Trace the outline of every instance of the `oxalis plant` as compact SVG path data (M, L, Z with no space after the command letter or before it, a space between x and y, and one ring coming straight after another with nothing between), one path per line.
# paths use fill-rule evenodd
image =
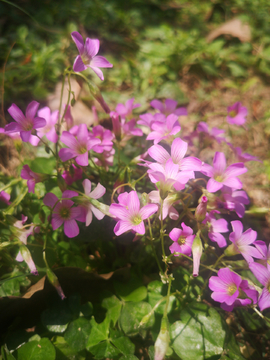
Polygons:
M244 162L260 160L230 143L230 137L223 129L209 127L206 122L199 122L193 131L181 130L181 121L187 114L186 108L177 106L177 101L171 99L150 101L151 111L135 117L132 110L141 106L132 99L117 105L114 111L110 111L97 86L89 78L89 68L103 81L103 74L100 68L109 68L113 66L105 57L98 56L99 40L87 38L85 42L77 31L71 34L79 52L72 67L68 67L64 73L59 111L52 112L48 107L39 109L39 102L33 101L26 107L25 114L15 103L7 110L13 120L1 132L12 138L18 151L24 146L36 153L36 158L23 164L19 178L1 177L1 257L4 267L16 269L1 280L1 296L11 295L8 285L11 278L27 280L46 274L47 280L54 286L59 298L41 313L41 331L38 327L27 332L27 338L17 343L11 328L7 328L3 337L2 359L156 359L243 359L258 351L251 347L243 354L228 321L230 312L241 315L247 328L263 329L270 325L266 310L270 307L270 250L264 241L257 239L257 232L251 228L246 229L242 221L249 199L238 176L248 172ZM82 78L107 115L107 121L99 122L97 113L94 108L94 125L82 124L74 125L72 110L75 100L70 80L72 76ZM57 269L66 266L79 266L83 271L70 281L80 282L79 276L83 274L89 281L85 283L92 295L84 301L78 294L67 294ZM248 110L237 101L224 112L230 131L245 124ZM199 159L200 151L207 150L214 155L209 164ZM62 99L66 78L70 87L67 104L63 104ZM87 278L88 274L96 274L95 282ZM212 150L213 144L226 152ZM18 282L19 289L26 284Z

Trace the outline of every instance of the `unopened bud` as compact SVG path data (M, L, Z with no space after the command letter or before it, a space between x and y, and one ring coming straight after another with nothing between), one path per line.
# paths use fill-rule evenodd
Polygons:
M113 128L113 131L115 135L116 140L119 141L121 140L121 127L119 118L118 114L114 113L116 114L112 114L111 116Z
M63 192L67 189L67 185L64 179L61 175L58 175L57 178L57 183L61 191Z
M192 245L193 263L193 276L196 277L198 276L199 272L200 261L203 249L202 244L200 237L200 231L198 231Z
M197 221L202 222L205 218L207 211L207 204L208 200L206 196L204 195L203 195L200 200L200 202L197 207L195 213L195 217Z
M48 268L47 269L47 277L51 284L54 286L62 300L66 297L64 294L62 289L59 283L57 276Z
M38 275L38 272L35 265L30 252L28 248L23 244L19 247L20 254L23 259L27 264L30 270L33 275Z
M169 331L169 323L167 317L163 317L162 319L161 326L159 334L155 343L155 355L154 360L163 360L169 347L170 338Z

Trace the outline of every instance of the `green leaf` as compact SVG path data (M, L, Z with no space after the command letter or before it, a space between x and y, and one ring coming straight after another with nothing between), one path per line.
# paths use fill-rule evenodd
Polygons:
M145 286L142 286L141 281L136 278L132 277L131 278L127 283L119 282L114 281L114 287L117 295L122 299L126 301L130 301L137 302L144 300L147 296L147 290Z
M69 345L62 336L57 336L54 340L53 344L56 350L56 359L59 360L75 359L78 360L85 360L85 356L80 356L75 349L70 347Z
M112 333L111 336L111 343L122 352L122 354L126 355L134 354L135 348L135 346L128 337L121 335L122 333L120 332L116 332L114 337ZM120 333L120 337L119 334L119 333Z
M111 297L103 299L102 303L102 307L106 308L108 310L106 316L110 318L113 322L113 325L115 325L119 317L121 312L122 304L120 300L114 295L111 296Z
M151 327L154 323L154 315L151 315L150 319L149 320L143 327L139 328L140 321L141 321L143 317L151 312L152 308L150 304L145 302L129 302L131 303L126 303L123 307L120 318L120 325L122 329L127 335L132 336L138 334L140 329L143 328Z
M46 158L44 157L38 157L33 160L29 166L32 171L39 173L48 174L52 174L54 169L55 169L56 163L55 157Z
M34 341L30 341L17 349L14 353L16 357L17 360L54 360L56 357L56 352L54 347L48 338L43 338L39 341L35 340Z
M60 333L64 332L67 328L68 327L68 323L73 319L73 315L68 305L66 300L62 301L59 300L52 308L47 309L42 312L41 317L42 324L50 331L53 332Z
M191 306L180 313L180 317L183 321L178 321L171 326L171 336L174 340L172 346L177 355L184 360L198 360L207 358L215 355L219 355L223 352L223 348L226 334L222 320L218 312L212 308L208 308L205 304L192 304Z
M100 359L113 358L119 355L120 351L117 349L107 340L90 348L89 351L94 355L96 359Z
M11 355L6 345L1 347L1 352L2 360L17 360L13 357L12 353Z
M104 321L101 323L100 324L96 323L95 319L93 317L90 322L90 323L92 327L91 330L86 346L88 350L92 347L103 341L108 339L109 332L110 318L106 317Z
M86 319L81 317L71 322L68 327L66 332L65 333L64 338L69 345L76 350L79 351L83 350L86 346L87 341L91 330L91 326L90 322Z

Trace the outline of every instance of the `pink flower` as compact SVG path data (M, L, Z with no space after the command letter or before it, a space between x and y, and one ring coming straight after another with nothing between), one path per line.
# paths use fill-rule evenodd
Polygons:
M245 212L245 205L249 204L249 201L248 196L245 191L241 190L231 190L233 189L226 187L228 186L224 186L222 189L222 196L225 202L224 204L224 208L229 210L231 211L235 211L237 215L241 218L244 216Z
M118 236L129 230L132 230L142 235L146 234L145 233L145 228L143 220L147 219L152 215L158 210L158 206L154 204L149 204L144 206L140 209L140 202L136 191L132 191L126 195L121 194L123 198L123 196L127 196L126 201L126 207L122 204L111 204L109 211L112 215L116 216L119 220L116 225L114 229L115 234Z
M234 189L242 189L242 182L236 177L246 172L247 170L243 163L236 163L231 165L226 168L226 159L224 153L220 152L216 152L213 161L213 167L207 164L203 164L202 169L201 167L201 172L210 178L207 184L207 191L212 193L217 191L221 189L225 185Z
M162 122L154 122L151 127L153 131L147 136L146 140L154 140L154 144L156 144L163 140L169 142L173 140L173 136L180 132L181 128L178 122L178 116L174 114L172 114L167 117L165 122L161 123Z
M56 133L55 125L58 121L59 111L55 111L51 113L49 107L44 107L38 111L38 116L45 119L46 121L46 126L41 129L42 130L37 131L37 135L41 138L45 135L50 142L56 143L58 139L58 135Z
M64 232L68 238L73 238L79 234L79 228L75 220L85 222L85 216L83 212L81 207L72 207L74 203L73 201L65 198L71 198L79 194L73 191L67 190L62 193L63 201L58 199L55 194L51 193L46 194L43 200L44 204L52 209L52 214L51 223L53 230L58 229L64 223Z
M117 104L116 109L115 109L118 115L122 118L124 118L132 116L132 110L136 108L141 106L142 105L138 103L134 104L134 98L133 98L126 101L125 105L121 103Z
M91 213L95 213L94 214L98 220L101 220L106 215L103 213L93 205L92 205L91 201L87 200L82 206L85 212L86 224L86 226L89 226L92 221L93 214ZM85 179L82 184L83 184L84 190L86 196L93 199L97 199L101 197L105 194L106 190L99 182L95 189L91 192L91 181L87 179Z
M60 141L64 143L69 148L64 148L60 149L59 154L60 159L65 162L70 159L75 157L77 164L84 166L88 166L88 151L94 146L101 143L100 139L88 139L88 132L86 124L80 124L78 127L77 138L68 131L63 131L61 136Z
M197 132L202 132L208 135L209 138L214 139L219 143L222 141L225 141L224 135L225 131L226 130L224 130L214 127L211 129L209 129L208 124L204 122L199 122L198 126L197 127Z
M28 142L34 137L38 144L39 140L36 136L31 134L33 130L41 128L46 126L46 119L39 117L35 117L35 115L39 106L39 102L33 101L26 107L26 115L23 114L21 110L16 106L18 105L12 104L8 111L9 113L15 121L10 123L5 126L5 133L14 133L19 132L23 142Z
M39 182L43 182L49 178L49 175L45 174L37 173L33 172L28 165L24 165L21 171L21 177L24 179L29 180L27 181L28 191L30 193L34 193L35 191L35 184Z
M20 245L20 250L16 258L16 261L20 262L25 261L27 264L32 274L37 275L39 275L38 274L37 270L30 253L26 246L28 236L33 234L33 232L34 226L32 225L26 228L24 227L27 220L26 216L22 215L22 219L20 222L19 220L15 221L13 225L13 226L18 229L15 231L15 235L22 243L21 247Z
M107 151L108 152L112 150L113 144L112 139L113 141L114 137L113 133L109 130L100 125L96 126L92 128L92 133L89 133L89 139L98 139L102 142L100 144L93 146L92 150L98 153L103 153L103 151Z
M229 107L227 109L228 112L227 121L229 124L242 125L246 122L246 117L248 112L246 107L242 106L243 105L239 102L236 102L236 103Z
M169 248L172 254L176 255L174 256L179 256L178 252L179 253L186 254L184 255L190 256L192 252L191 247L195 236L192 229L184 224L184 222L183 221L181 225L183 229L175 228L169 233L169 236L174 242Z
M205 219L202 223L207 224L208 228L208 236L210 240L217 243L219 247L223 247L227 246L227 242L223 235L220 233L225 233L229 231L227 221L224 219L216 219L214 214L218 214L221 213L217 210L213 210L208 214L207 214Z
M264 265L270 272L270 243L268 246L268 250L266 244L264 241L258 240L253 243L258 251L260 252L262 256L258 263L260 263Z
M243 225L240 221L236 220L231 222L232 227L234 231L229 235L229 240L233 243L225 250L228 251L234 252L234 254L241 253L245 260L249 263L254 262L253 257L260 259L263 257L260 251L253 246L251 246L255 241L258 233L250 228L243 233Z
M137 121L137 124L142 125L148 127L152 127L152 124L155 122L159 122L163 123L166 121L166 117L164 114L158 113L154 114L154 115L150 113L146 113L139 116L140 118L141 119Z
M105 80L102 72L99 68L110 68L114 66L104 57L100 56L96 56L99 50L100 43L98 39L94 39L86 38L85 45L81 35L77 32L71 32L71 36L77 47L79 52L79 54L76 58L73 65L73 70L76 72L80 72L87 69L87 68L91 68L97 75L101 80Z
M255 156L252 155L248 153L243 153L241 148L239 147L231 147L235 154L238 160L239 161L244 163L245 162L252 161L256 161L263 162Z
M165 166L168 159L172 159L174 164L178 165L180 171L181 176L186 179L186 183L189 180L189 176L191 176L190 178L195 178L194 171L201 171L202 162L198 158L192 157L184 157L187 151L187 143L180 139L181 138L177 138L173 140L171 147L171 155L160 145L154 145L149 148L148 152L151 157L159 163Z
M0 201L6 203L8 205L10 205L10 200L9 202L10 198L10 194L6 193L8 192L2 191L0 193Z
M253 274L264 287L258 301L258 304L262 312L265 309L270 307L270 271L265 267L261 264L253 262L249 264L249 267Z
M246 306L257 302L257 298L258 294L256 290L250 287L249 286L247 281L242 279L239 275L235 273L228 268L223 268L218 271L218 276L212 276L209 280L209 287L213 292L211 295L212 299L216 301L221 303L221 306L224 310L231 311L233 310L234 306ZM244 291L247 296L240 294Z
M170 99L166 99L165 102L165 106L163 105L161 101L155 99L150 103L152 107L158 110L162 113L166 115L174 114L178 116L187 115L187 111L185 107L181 107L176 109L177 105L177 101Z

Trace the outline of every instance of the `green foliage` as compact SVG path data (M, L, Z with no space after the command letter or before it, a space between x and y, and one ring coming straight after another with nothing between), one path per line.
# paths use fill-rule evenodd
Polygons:
M113 101L120 100L118 90L131 92L143 103L155 97L164 97L177 98L179 103L187 102L177 83L188 73L205 78L230 76L236 79L246 79L253 73L268 78L270 61L269 2L265 0L232 0L220 3L207 0L201 1L152 1L144 2L132 0L125 4L120 0L98 1L80 0L73 4L66 0L60 2L48 1L38 8L34 1L19 3L21 9L13 7L12 3L0 2L0 10L4 20L1 26L2 39L1 43L2 49L0 62L3 66L10 51L5 70L5 101L9 104L14 100L15 91L20 106L30 99L43 99L53 88L64 68L72 64L76 54L75 44L72 50L70 32L83 28L88 37L101 39L101 50L115 66L107 72L105 84L111 88L106 90L106 97ZM251 42L242 43L237 37L221 35L210 43L206 42L206 36L224 22L234 18L239 18L251 27L252 37Z

